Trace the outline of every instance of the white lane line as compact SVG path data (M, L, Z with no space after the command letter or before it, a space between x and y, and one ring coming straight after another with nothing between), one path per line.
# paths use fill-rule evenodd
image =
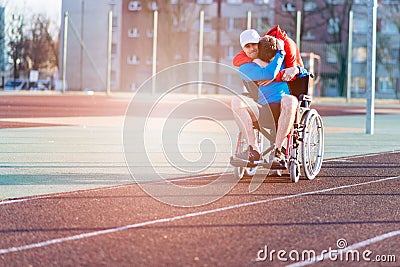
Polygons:
M130 184L125 184L112 186L101 188L97 188L84 190L80 190L71 192L62 192L49 195L39 196L35 197L31 197L16 199L1 201L0 200L0 205L10 204L28 201L29 201L52 198L67 195L75 194L79 194L85 192L93 192L105 190L111 190L115 189L122 188L133 185L137 185L139 183L134 183ZM220 175L224 175L226 173L216 173L207 175L200 176L196 176L177 178L169 179L166 181L171 182L175 182L193 180L208 178ZM149 184L154 184L165 183L165 180L155 180L157 181L152 181L146 182Z
M380 241L400 235L400 230L396 230L396 231L389 232L369 239L365 240L342 249L339 249L337 255L341 255L347 251L356 250L362 247L364 247ZM298 267L310 265L314 264L318 262L321 262L331 257L330 253L325 253L323 258L321 254L319 257L313 258L308 261L304 261L288 265L285 267ZM336 257L339 258L340 260L340 257Z
M399 153L400 151L398 150L392 150L394 151L376 152L378 153L363 154L355 155L344 157L334 158L330 158L323 161L323 162L340 161L345 161L345 160L361 158L366 157L377 156L385 154L390 154Z
M336 190L377 183L383 182L385 181L399 179L400 175L395 177L389 177L377 180L329 188L320 190L312 191L285 196L251 202L237 204L220 208L191 213L172 217L143 222L124 226L97 231L80 234L66 237L53 239L31 244L3 249L0 249L0 255L15 252L44 247L54 244L77 240L122 231L141 227L161 223L166 223L187 218L196 217L229 210L246 207L254 205L262 204L274 201L283 200L310 195L328 192Z
M122 184L124 185L119 185L108 187L92 189L85 190L81 190L70 192L65 192L42 196L36 197L20 198L20 199L0 201L0 205L11 204L21 202L36 200L50 198L60 196L67 194L76 194L84 192L94 192L104 190L110 190L124 187L134 185L132 184ZM325 162L352 159L363 157L377 156L377 155L397 153L400 151L396 151L382 152L370 154L360 155L348 156L346 157L327 159L323 161ZM179 181L186 180L199 179L211 177L215 175L218 175L218 172L217 174L213 174L202 176L196 176L185 178L178 178L168 181ZM154 181L154 183L161 183L165 181L163 181Z

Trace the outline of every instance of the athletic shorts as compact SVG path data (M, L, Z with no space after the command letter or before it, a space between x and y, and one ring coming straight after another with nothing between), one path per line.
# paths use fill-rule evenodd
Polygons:
M260 126L265 127L271 129L277 129L278 122L280 113L281 103L282 102L273 102L275 103L270 103L266 105L263 105L257 109L259 109L259 116L258 121Z

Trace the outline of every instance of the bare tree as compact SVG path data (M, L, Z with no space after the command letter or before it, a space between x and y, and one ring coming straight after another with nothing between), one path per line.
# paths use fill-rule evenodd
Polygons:
M1 5L1 1L0 3L0 71L4 71L6 62L5 61L5 41L6 43L5 34L6 31L5 26L5 10L4 6Z
M190 31L193 24L198 20L197 16L193 16L196 6L187 1L181 0L177 0L175 4L170 4L170 0L165 0L160 3L160 18L159 31L165 33L160 41L163 52L161 57L165 67L170 66L174 64L183 62L188 56L188 44L190 36Z
M339 95L342 96L344 95L346 86L347 58L347 50L348 42L347 44L348 32L348 17L349 13L352 8L353 4L352 0L330 0L328 1L324 1L324 5L319 12L322 18L325 22L328 27L328 31L329 35L326 35L326 40L321 40L328 44L333 44L330 48L330 52L334 54L337 60L336 64L332 65L332 67L335 71L338 81L339 91Z
M14 79L20 78L20 71L25 69L26 65L26 44L24 41L24 20L23 16L19 15L13 15L12 18L8 34L9 41L8 43L9 49L8 53L12 60L13 64L13 75Z
M279 0L275 2L276 5L275 12L276 10L275 17L279 19L280 26L293 38L296 33L297 17L297 11L301 11L300 32L300 36L304 36L307 31L312 31L320 28L322 26L318 23L314 23L316 22L316 18L320 16L320 12L324 9L324 6L318 6L318 2L311 1L307 0ZM316 6L309 6L313 4Z
M396 83L396 79L399 79L399 69L398 65L399 57L399 37L390 33L395 32L400 33L400 16L398 15L400 12L400 4L390 4L384 6L384 8L379 10L379 13L383 22L382 28L388 28L389 32L378 35L377 42L377 61L380 65L384 66L385 72L387 72L389 81L395 90L396 97L399 98L400 96L400 84Z
M27 48L26 55L30 63L30 69L39 70L49 70L57 68L58 58L58 50L57 45L50 35L49 30L50 24L50 20L46 18L42 15L36 15L32 17L30 29L28 30L27 35L25 42Z

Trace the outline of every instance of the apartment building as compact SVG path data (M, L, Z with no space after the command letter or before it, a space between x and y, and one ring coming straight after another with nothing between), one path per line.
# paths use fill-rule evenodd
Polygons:
M68 88L74 90L90 89L95 90L105 90L105 84L107 60L107 14L109 10L113 10L112 29L113 34L112 45L112 61L111 86L112 90L130 91L135 90L152 75L152 70L154 11L158 13L157 71L184 62L199 60L199 14L202 9L205 15L204 24L204 54L202 60L219 62L223 64L231 65L233 57L240 49L238 38L241 31L247 27L250 13L252 27L264 32L274 24L274 17L273 0L223 0L219 1L205 0L193 0L189 1L177 0L150 1L112 0L97 1L93 0L63 0L62 7L62 13L69 12L69 21L67 45L67 76ZM234 72L228 73L219 73L220 81L228 84L237 83ZM60 53L60 67L63 50L61 46ZM60 35L63 44L63 28Z
M275 9L277 24L283 25L290 36L295 37L296 33L296 11L301 10L301 51L307 53L313 52L321 57L320 66L321 78L319 86L320 94L326 96L338 96L345 95L347 86L346 82L347 68L347 50L349 42L348 37L349 11L353 10L353 17L351 65L351 83L349 87L353 96L358 97L364 97L366 92L366 70L368 37L367 32L369 24L368 13L368 0L355 0L351 1L339 0L310 0L306 1L288 0L276 0ZM399 66L400 36L398 20L398 13L400 9L400 0L378 0L377 37L377 53L376 94L378 98L395 98L400 91L400 75Z
M224 64L231 65L233 57L240 49L238 38L241 31L247 27L248 15L251 11L251 26L263 32L273 24L274 17L273 6L273 1L265 1L256 0L248 1L228 0L214 1L210 0L184 1L173 0L165 1L135 1L123 0L122 8L121 67L121 90L135 90L147 79L152 75L153 24L154 11L158 11L158 22L157 71L184 62L199 60L199 11L204 10L204 44L202 60L218 62ZM217 74L220 78L219 80L228 86L233 83L238 81L234 79L235 74L223 68L222 72ZM213 72L205 75L215 75Z
M0 71L4 71L6 66L6 60L5 41L5 8L1 6L0 7Z
M345 95L346 87L346 68L348 36L348 12L353 9L354 17L352 61L352 79L350 87L353 95L362 97L366 90L366 59L367 29L368 25L366 0L343 1L345 0L192 0L185 1L181 0L136 1L127 0L63 0L63 12L68 11L70 15L70 22L74 24L75 31L69 29L67 73L69 88L79 90L89 88L104 90L107 64L107 12L113 10L112 28L113 32L112 47L112 67L111 82L112 90L133 91L152 76L153 64L154 11L158 11L157 71L184 62L199 60L199 12L204 10L204 47L202 60L217 62L231 66L234 55L241 49L238 40L239 33L250 25L262 34L278 23L295 40L296 32L297 11L301 10L301 51L305 53L314 53L320 57L320 80L316 94L331 96ZM399 72L398 68L400 43L399 25L395 25L392 11L400 5L398 0L379 0L378 17L378 38L377 97L394 97L399 90ZM213 70L208 75L218 75L220 81L227 86L238 83L237 74L224 68L222 73ZM309 65L307 56L303 60Z
M67 55L66 70L66 74L68 90L94 90L105 91L106 85L107 69L108 35L108 17L109 11L113 11L112 24L112 33L111 88L115 90L119 90L120 54L121 40L120 42L122 4L120 0L62 0L62 14L68 13L67 42L66 51ZM64 33L64 18L62 22L60 36L60 52L59 61L60 71L62 68Z

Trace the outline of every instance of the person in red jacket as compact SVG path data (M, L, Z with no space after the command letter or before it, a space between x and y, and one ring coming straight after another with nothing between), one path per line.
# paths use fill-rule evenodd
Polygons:
M300 74L297 66L305 68L297 46L295 42L291 38L287 36L286 32L280 28L278 24L270 30L262 36L272 36L283 41L284 43L284 50L286 54L284 62L285 69L280 72L276 77L275 81L291 81L295 79L296 75ZM247 56L243 50L234 57L233 61L233 65L238 67L245 63L251 62L254 60Z
M240 35L240 43L247 56L253 60L244 63L238 68L242 78L250 87L254 84L257 97L248 87L252 102L246 97L234 96L231 101L231 107L236 121L241 131L246 137L249 146L247 150L234 156L237 158L254 162L260 159L260 150L254 134L253 126L253 122L274 121L276 130L275 153L272 154L274 162L283 166L285 165L284 155L281 149L283 143L293 124L298 103L297 97L290 95L287 82L276 82L276 74L284 67L283 64L286 52L284 50L284 41L274 37L260 38L259 34L253 29L243 31ZM257 82L264 79L270 79L267 84L257 86ZM296 65L294 72L296 76L302 70Z

